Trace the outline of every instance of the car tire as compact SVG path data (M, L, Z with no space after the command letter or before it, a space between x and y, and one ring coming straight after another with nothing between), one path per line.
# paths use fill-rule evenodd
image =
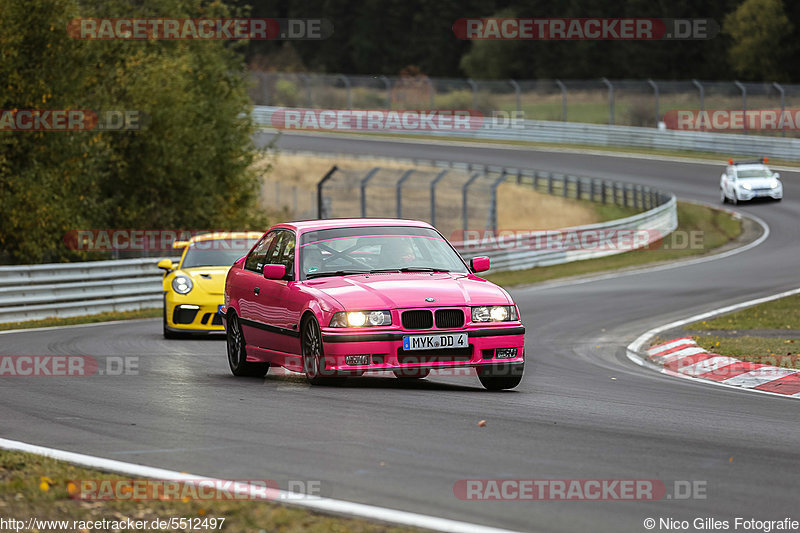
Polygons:
M727 201L728 201L723 188L720 188L720 200L723 205L727 203Z
M403 368L393 370L394 375L398 378L403 379L423 379L427 377L430 373L430 369Z
M325 369L325 360L320 327L316 318L312 316L304 319L301 329L301 349L304 373L309 384L314 385L331 385L343 383L346 378L331 375L331 373Z
M245 341L239 320L234 312L228 318L226 332L226 338L227 354L229 366L233 375L241 377L262 377L266 375L269 370L270 363L255 363L246 361Z
M512 363L514 364L496 365L488 365L478 368L478 376L481 383L486 389L494 391L511 389L519 385L522 379L524 371L524 363Z

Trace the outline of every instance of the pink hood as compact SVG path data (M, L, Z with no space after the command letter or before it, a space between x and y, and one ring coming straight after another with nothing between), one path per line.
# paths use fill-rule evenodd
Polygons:
M346 309L358 309L367 310L427 307L484 305L499 305L512 303L506 292L492 283L473 276L462 274L438 273L388 273L380 274L342 276L314 279L303 282L310 289L320 291L336 300ZM426 302L425 298L434 298L435 302Z

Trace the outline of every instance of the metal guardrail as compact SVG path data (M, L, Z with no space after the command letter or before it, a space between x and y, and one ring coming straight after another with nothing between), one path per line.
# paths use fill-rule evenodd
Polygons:
M426 131L383 131L379 134L388 135L395 133L406 134L410 133L444 137L535 142L602 146L607 147L626 147L718 153L727 155L764 156L788 160L800 160L800 139L761 136L668 130L653 128L547 121L519 120L511 127L497 127L489 121L484 121L480 127L468 130ZM272 127L272 113L281 108L266 106L254 106L252 114L256 124L266 127Z
M590 245L585 248L563 248L557 247L530 248L525 246L513 246L508 249L499 249L495 246L488 248L481 246L481 241L467 241L453 244L466 257L484 255L490 258L491 272L509 271L561 264L573 261L613 255L644 247L661 239L676 229L678 223L675 197L673 195L667 202L648 211L629 217L608 222L581 226L557 231L580 235L595 233L609 235L616 230L625 230L642 237L631 241L635 246L616 248ZM547 237L554 232L541 231L532 233L525 240L529 242L537 242L537 236L541 237L540 242L547 242Z
M0 323L95 314L114 311L125 311L158 307L162 304L163 294L161 283L163 273L156 268L157 258L140 258L134 259L34 265L0 266Z

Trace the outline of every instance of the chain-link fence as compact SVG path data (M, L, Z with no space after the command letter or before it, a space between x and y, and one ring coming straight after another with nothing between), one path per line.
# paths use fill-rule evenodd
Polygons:
M503 186L515 186L517 195L528 189L543 194L629 207L639 211L650 210L669 201L672 196L661 191L643 186L596 178L525 169L516 169L436 161L430 162L430 169L403 169L375 167L367 171L341 169L334 165L317 186L317 211L319 218L375 217L393 217L426 220L447 236L461 235L471 229L498 230L499 210L504 208L498 201L498 189Z
M265 179L262 183L260 204L269 211L284 213L288 220L302 220L314 218L316 214L317 206L315 191L281 181L276 181Z
M288 107L356 109L475 109L487 115L498 112L521 112L526 119L657 127L669 111L690 109L701 110L723 109L727 110L786 109L800 107L800 86L768 82L758 83L691 81L623 80L483 80L412 77L304 74L254 72L251 96L254 104ZM787 131L749 131L745 128L744 133L787 135ZM789 133L795 136L798 126Z

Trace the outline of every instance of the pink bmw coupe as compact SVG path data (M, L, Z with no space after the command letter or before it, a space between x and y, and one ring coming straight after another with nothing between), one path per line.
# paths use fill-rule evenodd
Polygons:
M467 264L438 230L424 222L394 219L332 219L280 224L270 229L227 273L222 314L226 330L228 363L234 376L264 376L272 366L303 373L311 384L325 384L375 371L392 371L399 378L426 378L432 369L474 368L483 386L490 390L511 389L521 382L524 366L524 330L517 307L506 291L474 274L489 269L489 258L476 256Z

